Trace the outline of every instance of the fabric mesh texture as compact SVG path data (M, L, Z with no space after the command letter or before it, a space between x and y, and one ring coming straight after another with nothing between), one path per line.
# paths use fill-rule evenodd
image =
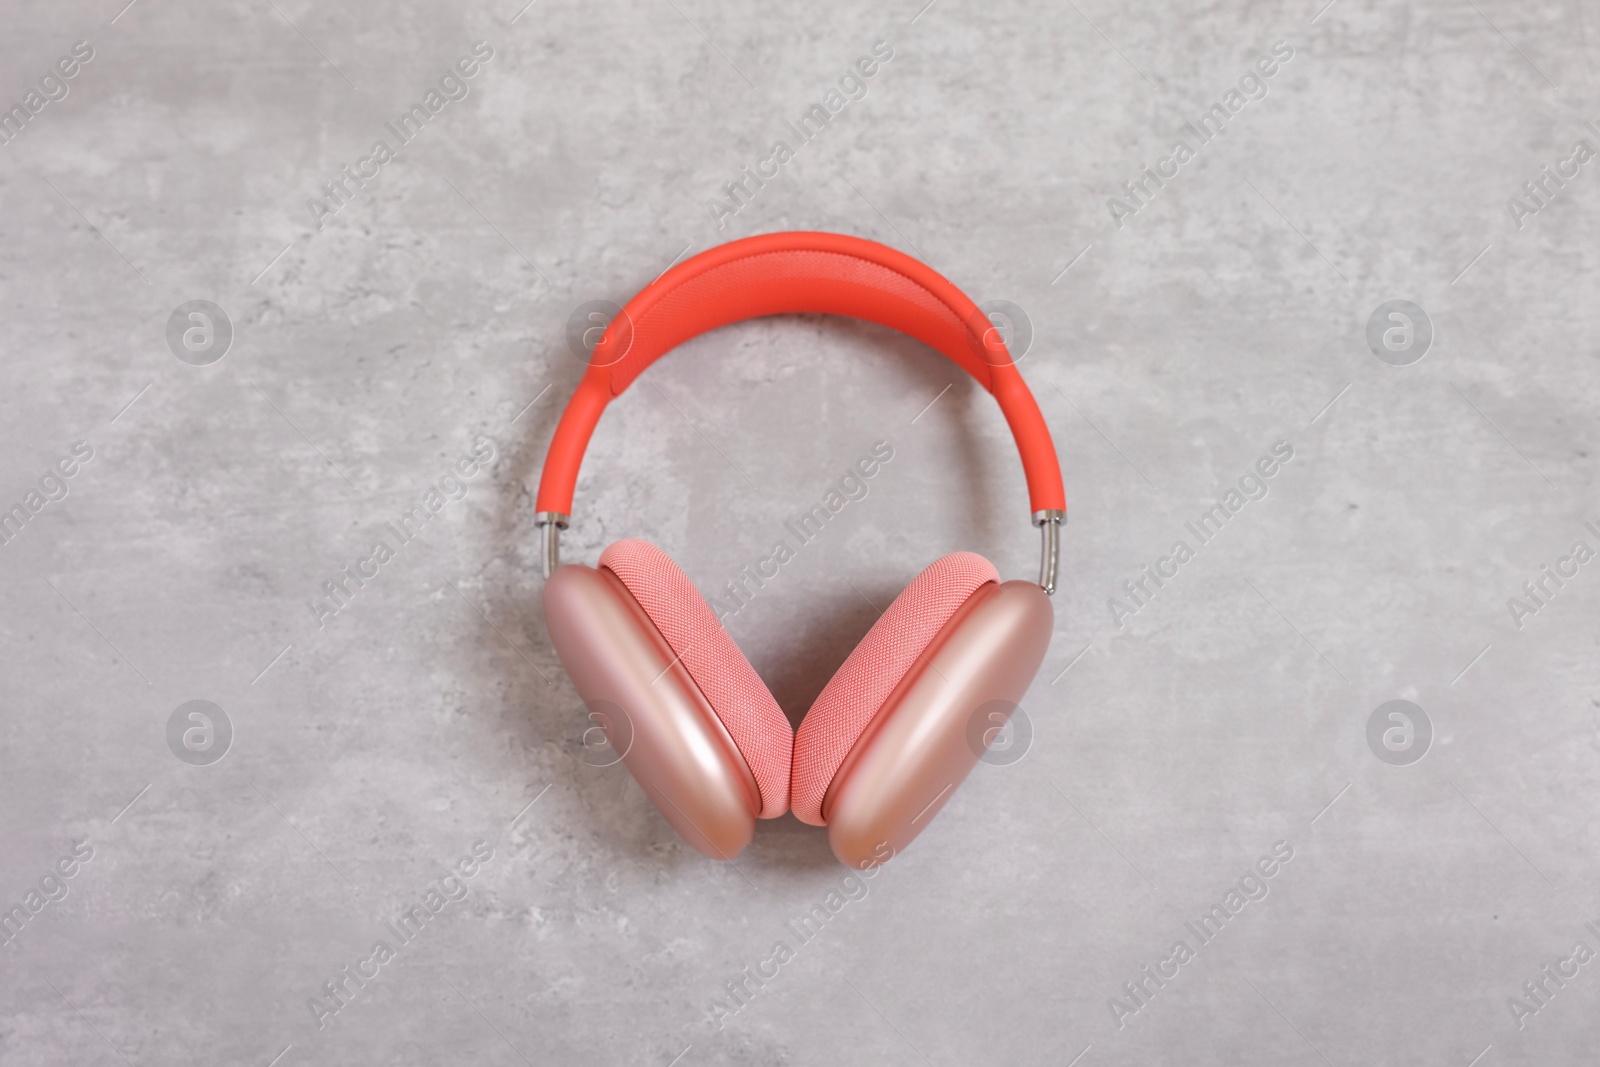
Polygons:
M628 539L610 545L600 556L599 565L613 572L644 609L719 718L754 775L762 803L760 818L774 818L787 811L793 742L791 726L772 695L689 578L662 550L640 539Z
M881 322L919 339L950 356L987 389L992 388L991 369L979 338L955 310L918 282L884 265L843 253L816 250L753 254L718 266L685 280L640 311L632 326L627 349L611 368L612 394L619 394L656 358L691 337L728 322L791 311L820 300L834 314Z
M882 615L820 693L795 734L790 805L799 821L823 826L822 804L830 783L861 734L916 661L958 609L982 585L1000 580L997 570L987 559L972 552L959 552L942 557L918 574Z

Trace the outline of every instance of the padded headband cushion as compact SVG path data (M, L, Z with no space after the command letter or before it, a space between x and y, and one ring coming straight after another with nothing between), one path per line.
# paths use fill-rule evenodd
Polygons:
M822 805L832 780L869 723L949 620L974 592L987 583L1000 580L995 567L985 558L972 552L957 552L940 558L917 575L877 621L818 696L798 729L795 742L790 803L798 820L814 825L824 825Z
M917 281L880 263L836 251L804 250L755 253L710 267L638 307L620 328L606 333L593 354L593 361L609 368L611 392L617 396L659 356L691 338L723 325L759 316L805 311L832 314L878 322L923 341L951 358L988 390L992 385L992 367L980 349L980 337L998 337L988 330L976 334L952 306ZM1003 346L987 359L1010 363Z
M599 566L613 572L643 608L677 656L730 735L755 778L762 803L759 818L774 818L788 809L793 733L788 721L767 688L688 577L661 549L642 540L628 539L610 545L600 556Z

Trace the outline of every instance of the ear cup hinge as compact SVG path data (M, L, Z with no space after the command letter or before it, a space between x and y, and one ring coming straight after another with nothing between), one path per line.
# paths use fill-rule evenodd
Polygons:
M1032 514L1032 523L1041 528L1041 557L1039 585L1047 595L1053 595L1056 589L1060 546L1060 528L1068 520L1065 510L1038 510Z
M535 525L543 529L541 558L543 576L547 581L560 565L560 554L559 533L568 526L570 516L557 512L537 512L534 517Z

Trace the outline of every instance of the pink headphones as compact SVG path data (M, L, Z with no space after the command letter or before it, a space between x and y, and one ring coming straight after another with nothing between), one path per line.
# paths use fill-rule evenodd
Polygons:
M982 754L970 726L986 708L1008 715L1039 669L1053 630L1053 594L1065 500L1059 465L1046 424L997 330L969 298L931 268L884 245L835 233L791 232L747 238L706 251L675 267L635 296L607 327L554 435L542 474L535 518L544 533L545 611L548 631L568 675L643 790L687 841L707 856L730 860L753 838L755 819L777 817L791 807L800 821L827 827L832 852L847 866L869 868L902 850L931 820ZM622 540L605 549L596 568L559 564L559 530L566 528L582 455L605 406L661 355L702 332L751 317L796 312L826 313L874 321L924 341L961 366L997 399L1017 443L1043 548L1039 583L1001 580L993 564L972 552L942 556L913 579L839 668L794 732L773 697L684 572L661 550L639 539Z

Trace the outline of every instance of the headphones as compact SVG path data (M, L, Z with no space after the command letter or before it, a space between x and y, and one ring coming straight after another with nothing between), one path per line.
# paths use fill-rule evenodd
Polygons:
M790 232L740 239L694 256L647 285L607 325L553 436L538 488L535 520L543 533L544 608L549 636L579 695L646 794L688 843L707 856L729 860L753 839L755 820L793 812L801 822L826 827L833 854L847 866L870 869L905 848L948 800L1028 688L1047 651L1065 498L1059 464L1045 421L997 329L969 298L929 266L876 242L830 233ZM1039 582L1001 581L995 567L980 555L962 551L941 557L917 575L868 631L793 730L772 695L685 573L659 548L636 538L611 544L593 567L559 564L559 531L567 527L582 455L605 406L663 354L700 333L752 317L805 312L867 319L917 338L957 363L996 398L1017 443L1042 544Z

